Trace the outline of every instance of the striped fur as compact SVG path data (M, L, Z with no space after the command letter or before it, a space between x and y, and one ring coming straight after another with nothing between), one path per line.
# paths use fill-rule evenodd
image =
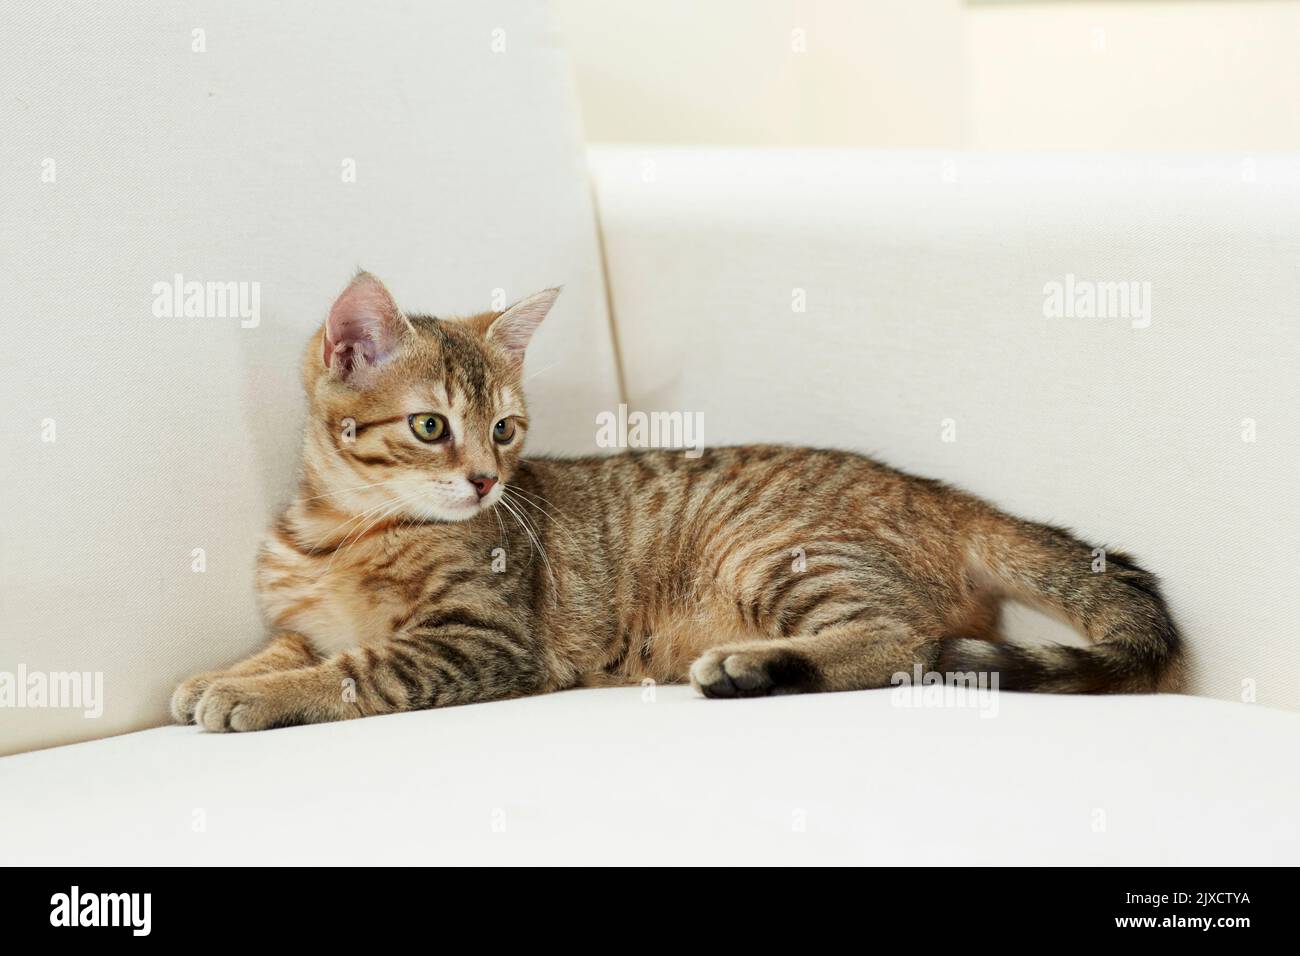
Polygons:
M669 450L576 459L524 458L527 417L521 386L522 348L554 296L533 297L515 309L455 321L400 314L378 281L362 273L348 289L379 304L361 317L363 341L334 341L329 321L306 348L301 370L310 402L299 491L268 534L260 554L256 583L275 636L264 651L224 672L200 675L179 686L172 700L175 719L215 730L247 730L521 696L581 686L690 680L706 697L878 688L917 665L946 672L997 672L1003 689L1088 692L1173 690L1179 677L1180 641L1154 577L1114 551L1096 571L1091 547L1063 531L1010 517L972 496L844 451L766 446L714 448L695 459ZM1092 641L1089 647L1022 647L999 640L999 604L1012 597L1071 622ZM442 445L424 444L412 431L407 417L427 411L446 415L454 437ZM498 484L479 502L467 477L495 475ZM493 426L507 416L516 426L511 442L494 442ZM355 320L336 334L357 335Z

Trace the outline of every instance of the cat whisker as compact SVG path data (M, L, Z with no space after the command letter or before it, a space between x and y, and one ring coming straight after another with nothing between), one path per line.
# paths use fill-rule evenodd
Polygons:
M556 587L556 581L546 547L542 542L543 534L533 517L522 507L523 500L511 498L513 503L520 506L519 516L525 528L536 545L538 551L546 565L552 584L552 603L558 601L558 593Z
M364 538L369 531L398 511L404 506L422 495L423 491L417 490L399 498L394 502L388 502L355 518L361 522L346 535L335 549L326 567L327 573L339 555ZM366 525L364 520L378 513L376 517Z
M542 374L558 366L560 363L556 362L537 371L532 373L524 379L525 383Z
M560 512L560 508L548 499L536 492L530 492L516 485L506 485L512 492L522 495L531 500L539 501L550 506Z
M511 503L517 506L521 517L529 529L535 536L540 543L542 535L537 523L527 511L522 500L512 497L510 497ZM504 493L503 488L503 497L508 497Z
M514 486L504 485L503 490L503 496L511 496L511 500L523 506L530 506L537 509L561 530L575 548L581 549L580 545L566 524L545 508L528 498L523 490Z
M508 547L509 543L508 535L507 535L503 519L501 517L500 512L493 508L493 513L497 520L501 530L503 545Z
M389 505L387 501L382 504L356 515L352 515L332 528L321 536L322 542L327 541L337 532L346 527L363 520L370 515ZM344 541L348 535L344 534Z
M558 601L556 581L551 564L544 548L532 530L519 513L509 503L504 496L497 502L502 505L526 533L533 549L541 558L551 580L552 588L552 601Z
M314 496L303 498L297 498L296 502L303 503L318 500L322 498L334 497L354 492L382 486L388 484L388 480L372 483L359 485L341 489Z
M387 502L382 505L354 517L347 524L356 524L353 528L348 531L335 547L326 565L324 573L328 574L339 554L351 547L350 539L357 530L363 528L367 519L372 515L382 515L389 508L393 507L392 503Z

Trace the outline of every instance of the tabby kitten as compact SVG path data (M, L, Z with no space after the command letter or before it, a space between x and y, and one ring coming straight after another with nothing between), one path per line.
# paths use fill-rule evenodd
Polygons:
M551 289L504 310L457 321L402 313L379 280L362 272L344 290L306 349L300 368L310 404L298 494L271 529L260 552L256 583L274 634L267 648L227 670L197 676L181 684L171 700L174 717L214 731L244 731L542 693L578 686L687 679L708 698L883 687L899 671L997 672L1001 688L1067 692L1144 692L1176 686L1181 642L1153 576L1119 553L1107 553L1104 572L1094 573L1092 549L1064 531L1008 516L975 497L848 452L769 446L718 448L693 459L669 450L567 460L522 458L528 422L521 377L525 347L557 297ZM1049 610L1082 629L1092 646L1018 646L997 639L998 607L1009 597Z

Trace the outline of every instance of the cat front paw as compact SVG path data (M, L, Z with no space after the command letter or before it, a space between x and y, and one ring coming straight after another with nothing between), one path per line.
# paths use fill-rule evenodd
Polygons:
M213 680L202 694L193 712L194 723L210 732L242 732L262 730L299 722L287 718L274 696L259 678L222 677Z
M214 680L220 676L216 674L201 674L184 681L176 687L171 698L170 707L172 717L178 724L193 724L195 720L195 711L200 699Z

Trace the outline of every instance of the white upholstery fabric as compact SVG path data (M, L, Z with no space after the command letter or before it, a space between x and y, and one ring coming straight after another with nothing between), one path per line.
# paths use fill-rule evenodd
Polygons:
M1300 499L1295 490L1300 451L1300 158L1007 157L838 151L774 152L606 147L591 151L612 305L631 407L703 413L708 445L764 440L833 445L869 452L908 470L956 483L1026 517L1071 526L1092 541L1132 552L1160 576L1190 645L1192 693L1300 709ZM1151 283L1151 318L1047 318L1044 288L1075 281ZM1037 618L1010 627L1018 637L1045 625Z
M749 863L1300 864L1300 772L1292 758L1300 717L1277 710L1192 698L1078 698L1001 694L994 717L975 709L900 709L890 690L737 701L706 701L684 687L658 688L651 704L640 688L578 691L537 698L242 735L215 735L176 726L7 758L0 766L0 864L230 864Z
M446 315L479 311L559 283L565 290L529 356L536 450L592 451L594 414L618 401L588 182L567 63L544 3L267 3L243 0L198 6L160 2L52 4L10 0L0 10L0 297L5 345L0 356L0 488L0 670L103 672L105 713L85 720L79 710L0 710L0 753L121 732L165 721L168 696L177 679L243 657L263 640L250 574L260 532L290 487L303 410L296 365L303 345L359 264L383 277L406 308ZM157 318L153 287L179 273L187 280L260 283L260 324L244 329L238 317ZM206 572L193 573L194 549L205 551Z

